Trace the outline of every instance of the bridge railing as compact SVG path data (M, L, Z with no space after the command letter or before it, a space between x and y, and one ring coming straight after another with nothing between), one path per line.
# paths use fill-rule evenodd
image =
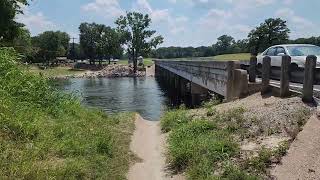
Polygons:
M264 57L262 67L257 67L257 57L251 57L250 62L242 62L241 65L242 68L248 70L249 74L249 82L255 82L256 78L257 72L261 72L260 74L262 78L262 86L261 93L264 94L268 93L270 90L270 79L275 79L280 80L280 96L285 97L290 95L289 86L290 88L290 82L294 82L303 84L302 92L302 96L303 101L308 102L313 102L313 89L315 84L320 84L320 69L316 68L317 56L309 56L306 58L305 67L303 68L299 68L291 69L291 56L283 56L282 59L281 67L271 67L271 58L267 56Z

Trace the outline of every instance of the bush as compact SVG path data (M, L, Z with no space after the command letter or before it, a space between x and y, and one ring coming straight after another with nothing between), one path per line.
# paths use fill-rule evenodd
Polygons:
M100 110L88 109L81 106L79 101L72 96L63 94L57 91L51 87L47 79L38 76L34 76L20 69L14 60L16 57L15 52L11 49L0 49L0 102L0 179L97 179L107 177L111 179L126 179L125 175L128 168L129 161L133 159L129 151L130 137L134 129L133 116L132 114L107 115Z

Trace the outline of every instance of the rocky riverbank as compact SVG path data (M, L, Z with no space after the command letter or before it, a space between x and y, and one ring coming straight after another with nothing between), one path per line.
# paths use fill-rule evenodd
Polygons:
M104 77L108 78L125 77L142 77L146 76L146 72L144 71L138 71L137 73L133 73L133 67L131 67L127 65L121 65L115 64L117 65L109 65L104 67L100 70L89 70L85 72L80 74L70 75L62 77L56 77L59 78L100 78Z

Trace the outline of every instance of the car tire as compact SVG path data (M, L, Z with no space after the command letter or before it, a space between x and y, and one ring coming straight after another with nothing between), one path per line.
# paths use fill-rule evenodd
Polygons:
M299 67L298 66L297 64L293 63L290 65L290 72L292 72L297 71Z

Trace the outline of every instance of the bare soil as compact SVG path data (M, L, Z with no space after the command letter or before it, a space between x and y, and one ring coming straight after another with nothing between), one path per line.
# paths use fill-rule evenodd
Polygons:
M150 121L144 120L141 116L137 114L135 123L136 127L130 146L131 150L142 160L136 163L130 167L129 172L127 176L129 180L165 180L169 179L176 180L182 180L185 178L182 176L175 176L173 177L168 175L166 171L165 154L165 135L161 133L160 128L159 121Z

